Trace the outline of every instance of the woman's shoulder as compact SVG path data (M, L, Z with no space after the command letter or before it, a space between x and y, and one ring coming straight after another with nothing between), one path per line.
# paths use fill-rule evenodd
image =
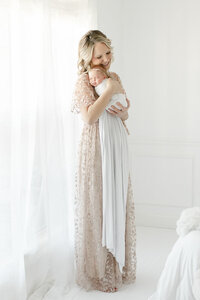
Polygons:
M87 73L82 73L78 75L77 81L85 82L89 82L89 77Z
M83 73L79 74L76 80L75 84L75 88L78 89L90 89L92 88L91 84L90 86L89 77L87 73Z

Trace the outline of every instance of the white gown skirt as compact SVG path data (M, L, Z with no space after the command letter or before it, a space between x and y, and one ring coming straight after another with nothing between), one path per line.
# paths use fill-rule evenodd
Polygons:
M119 264L119 268L121 272L125 263L125 232L126 210L126 204L128 187L129 165L129 158L128 147L127 132L120 118L112 115L105 110L99 118L99 127L102 161L102 176L103 198L103 213L102 236L102 246L105 246L114 256Z

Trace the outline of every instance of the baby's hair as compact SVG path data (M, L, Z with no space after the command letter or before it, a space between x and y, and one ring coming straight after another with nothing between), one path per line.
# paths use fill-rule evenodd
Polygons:
M88 69L88 73L93 70L95 70L102 71L108 78L109 76L109 75L105 69L102 65L96 65L92 67L91 67L89 71Z

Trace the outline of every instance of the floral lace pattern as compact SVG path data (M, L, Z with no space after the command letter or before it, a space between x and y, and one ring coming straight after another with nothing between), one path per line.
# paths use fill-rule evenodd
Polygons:
M101 154L99 131L99 123L98 119L94 124L90 125L84 123L78 150L78 157L75 178L75 250L76 272L76 283L88 290L93 289L100 290L106 292L114 292L115 288L119 288L124 283L131 283L135 281L136 273L136 240L135 217L134 209L133 194L130 175L129 180L127 198L126 223L125 244L125 265L121 274L118 264L112 254L106 248L101 246L102 228L102 177ZM72 112L79 113L81 105L92 105L96 99L93 88L89 83L87 74L81 74L76 84L72 105ZM119 80L116 74L112 72L112 76Z
M80 113L80 109L81 105L88 105L93 104L96 99L94 92L95 92L94 88L91 85L90 86L88 74L84 73L80 75L75 85L75 87L72 99L71 112L76 113Z

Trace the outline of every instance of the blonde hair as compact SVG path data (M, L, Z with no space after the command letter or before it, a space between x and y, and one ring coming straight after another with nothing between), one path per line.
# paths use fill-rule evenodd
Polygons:
M92 58L94 47L97 42L101 42L105 44L111 51L112 55L112 62L113 60L113 52L112 54L113 49L111 45L111 40L107 38L107 36L100 31L98 30L90 30L82 37L79 43L78 52L78 74L87 73L88 71L91 67L90 65Z

